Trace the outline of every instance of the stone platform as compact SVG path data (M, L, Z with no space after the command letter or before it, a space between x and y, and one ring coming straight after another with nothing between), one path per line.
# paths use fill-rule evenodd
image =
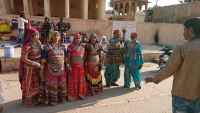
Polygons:
M1 72L8 72L14 70L18 70L18 68L21 52L21 47L15 47L14 50L14 57L12 58L5 58L4 55L4 47L1 47L2 45L10 43L10 41L0 41L0 58L2 67L1 68ZM158 50L161 50L162 48L163 47L159 47L155 45L152 45L142 44L143 48L143 57L146 63L147 62L152 62L153 60L158 58L161 53L162 55L162 52Z

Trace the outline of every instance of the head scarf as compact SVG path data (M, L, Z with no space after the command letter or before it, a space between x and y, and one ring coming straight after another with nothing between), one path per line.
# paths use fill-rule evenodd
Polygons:
M120 34L121 33L120 30L114 30L113 34L119 33Z
M79 33L75 33L73 39L73 44L75 44L75 39L76 37L80 37L81 35ZM81 42L80 41L80 43L81 43Z
M22 79L24 75L23 71L24 65L24 64L21 57L20 56L19 67L19 74L20 84L22 81ZM25 39L24 43L28 42L32 35L36 34L37 33L39 32L35 29L34 28L30 28L28 31L27 37Z
M34 28L30 28L28 31L27 36L25 39L24 43L27 42L28 42L32 35L36 34L37 33L39 32Z
M106 42L106 36L102 36L102 40L100 41L100 45L103 45L103 40L104 38Z
M96 37L96 39L95 43L98 43L97 39L97 35L95 33L91 33L90 36L89 43L91 43L91 37Z
M94 36L97 37L97 35L95 33L91 33L90 36L90 38Z
M53 36L57 34L61 35L60 34L58 31L53 31L52 35L50 39L51 43L53 40Z
M135 32L133 32L132 31L131 36L137 36L139 35Z
M106 39L106 36L102 36L102 39Z

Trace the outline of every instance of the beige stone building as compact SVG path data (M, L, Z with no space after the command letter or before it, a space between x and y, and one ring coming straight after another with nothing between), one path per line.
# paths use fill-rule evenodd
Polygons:
M55 17L73 18L88 19L105 20L105 4L106 6L105 0L0 0L0 14L20 14L22 10L25 10L28 16L36 16Z
M152 17L153 22L159 22L172 23L176 22L174 23L182 23L186 21L187 19L195 17L200 17L200 3L199 1L197 2L193 2L184 4L180 4L167 6L161 7L157 7L153 9L153 19Z
M145 16L145 13L142 12L142 9L144 6L146 11L148 7L148 2L149 4L148 0L113 0L113 7L115 11L114 13L113 20L131 21L135 21L137 17L135 14L137 14L139 16Z

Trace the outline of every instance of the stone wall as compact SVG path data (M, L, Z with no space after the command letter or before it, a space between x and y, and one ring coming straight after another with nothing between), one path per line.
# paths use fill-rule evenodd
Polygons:
M185 42L183 35L183 30L184 26L181 24L160 23L154 23L138 22L137 25L136 31L137 31L139 35L138 39L141 43L146 44L153 44L154 42L154 38L156 31L158 31L159 37L159 43L163 43L162 44L174 46L179 44ZM90 33L96 33L98 37L99 42L104 34L107 38L108 41L112 36L112 27L113 21L103 20L94 20L74 19L64 19L65 22L70 22L71 24L71 28L67 33L67 35L73 34L73 33L85 31L88 38ZM17 15L0 15L0 20L1 18L4 19L11 20L12 17L19 16ZM30 16L30 19L36 21L44 21L44 17L32 16ZM2 35L16 36L17 34L17 29L13 29L11 34L4 34ZM49 19L55 23L59 22L59 18L53 17Z
M19 63L20 59L18 58L1 58L0 61L1 59L2 69L1 68L2 72L8 72L14 70L18 70L19 68Z
M20 58L1 58L0 61L1 59L2 67L1 72L9 72L13 70L18 70L19 68L19 64ZM158 56L162 54L162 52L144 52L143 54L143 58L145 62L151 62L158 58L160 57Z

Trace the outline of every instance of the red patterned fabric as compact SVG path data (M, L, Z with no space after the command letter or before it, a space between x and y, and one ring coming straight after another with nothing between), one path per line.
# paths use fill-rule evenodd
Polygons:
M89 44L86 44L86 58L87 56L86 63L87 63L86 68L86 80L88 89L88 93L86 94L91 95L95 95L99 93L103 90L102 79L101 71L99 70L99 66L101 66L100 61L100 56L99 56L101 53L101 47L97 42L96 45L98 45L96 50L93 50L92 47L93 45L91 43L87 43Z
M23 63L22 67L19 71L19 76L21 80L21 84L22 96L23 101L26 107L34 106L34 105L38 103L38 98L39 90L39 68L36 68L31 65L29 65L25 63ZM41 49L37 51L32 47L30 43L24 43L22 47L22 54L27 53L28 55L28 59L35 62L40 62L41 53Z
M66 102L67 87L66 84L66 71L64 65L64 58L68 56L63 55L65 50L66 52L65 45L61 44L59 48L59 51L54 50L54 45L53 47L52 43L47 43L44 47L44 48L43 52L42 59L46 59L47 61L45 64L45 72L44 77L45 75L45 80L43 81L41 81L41 91L40 95L39 100L42 104L46 104L50 103L51 105L55 105L59 102L63 102L62 103ZM47 57L43 58L45 56ZM55 60L56 59L58 60Z
M72 72L70 73L68 73L68 82L67 80L68 92L67 90L68 100L70 101L74 101L80 99L85 99L85 98L87 91L87 87L85 78L84 65L84 54L85 48L84 50L84 45L81 44L80 46L76 47L72 44L71 43L68 47L68 52L70 55L70 64L72 68Z

